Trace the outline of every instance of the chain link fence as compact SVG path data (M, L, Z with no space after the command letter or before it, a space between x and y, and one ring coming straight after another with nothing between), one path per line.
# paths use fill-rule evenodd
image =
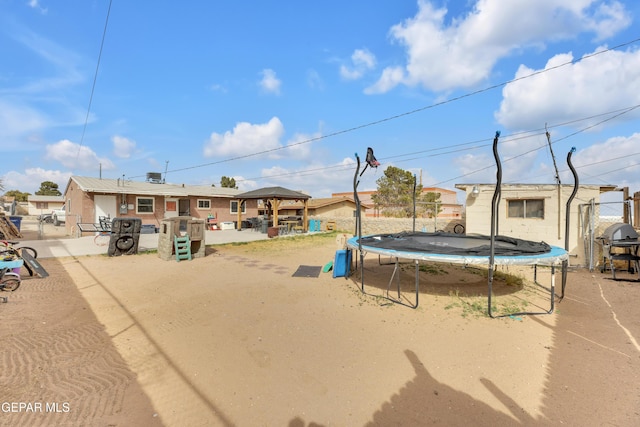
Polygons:
M603 249L602 244L599 238L609 226L618 223L626 223L633 224L631 216L632 209L629 201L597 203L593 200L589 203L579 204L579 228L581 241L578 243L583 246L584 256L587 261L587 266L591 272L597 267L602 267L603 263Z

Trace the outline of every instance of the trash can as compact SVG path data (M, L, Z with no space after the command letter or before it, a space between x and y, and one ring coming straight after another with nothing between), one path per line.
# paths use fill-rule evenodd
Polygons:
M20 231L21 225L22 216L10 216L9 218L12 223L13 223L18 230L19 231Z
M261 232L265 234L269 233L268 232L269 225L269 221L267 219L263 219L261 225Z

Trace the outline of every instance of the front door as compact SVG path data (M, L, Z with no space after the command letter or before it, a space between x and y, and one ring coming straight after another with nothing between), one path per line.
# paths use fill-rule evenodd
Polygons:
M165 212L164 217L167 218L177 217L178 215L178 205L179 199L173 198L165 198Z
M99 222L99 217L104 217L108 216L112 219L117 217L118 208L116 196L106 195L94 195L95 215L94 222L97 223Z
M191 216L190 211L190 200L188 199L180 199L179 202L179 216Z

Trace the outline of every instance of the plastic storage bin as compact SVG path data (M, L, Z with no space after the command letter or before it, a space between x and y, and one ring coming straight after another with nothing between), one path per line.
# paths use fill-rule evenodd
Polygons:
M10 216L9 218L10 220L15 226L18 230L19 231L20 231L22 218L21 216Z
M349 275L351 267L351 250L337 250L335 256L333 267L333 278L342 277L346 277Z

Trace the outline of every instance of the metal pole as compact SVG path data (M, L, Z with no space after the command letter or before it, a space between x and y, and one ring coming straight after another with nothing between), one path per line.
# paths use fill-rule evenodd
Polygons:
M497 147L500 134L497 130L493 143L493 152L497 167L496 178L496 186L492 200L491 223L490 246L489 266L488 277L488 313L490 317L494 317L492 312L491 305L493 279L495 263L495 238L498 228L497 212L501 189L502 173L502 169Z

